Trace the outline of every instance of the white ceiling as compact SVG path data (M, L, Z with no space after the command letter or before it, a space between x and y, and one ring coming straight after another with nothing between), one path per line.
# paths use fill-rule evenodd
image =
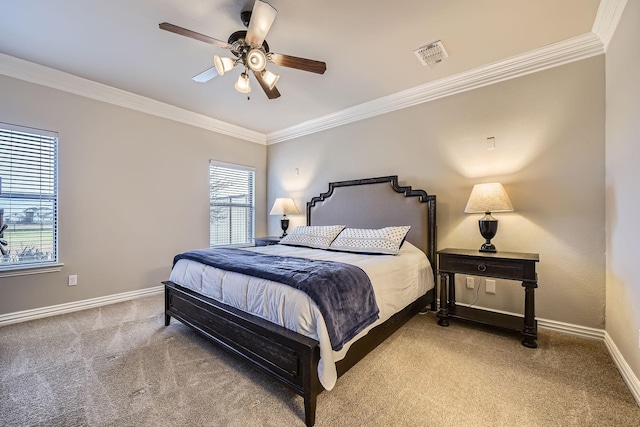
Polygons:
M251 81L252 91L250 100L233 88L241 67L205 83L195 83L191 77L212 66L214 53L229 57L227 50L158 29L158 24L166 21L225 41L232 32L244 29L239 17L241 11L252 8L252 0L0 0L0 52L15 57L149 98L264 134L275 132L352 107L524 53L592 31L600 0L272 0L268 0L279 12L266 39L271 51L327 62L327 72L322 75L271 65L267 69L281 75L278 87L282 97L269 101L255 80ZM450 56L434 68L420 65L413 52L416 48L441 39Z

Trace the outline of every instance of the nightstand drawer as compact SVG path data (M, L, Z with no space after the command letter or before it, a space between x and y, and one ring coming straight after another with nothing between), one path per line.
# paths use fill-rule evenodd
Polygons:
M499 262L494 262L490 260L484 260L470 259L455 257L447 257L446 261L440 267L441 270L452 270L459 273L495 277L510 278L515 279L524 278L524 268L521 262L515 263L511 263L503 261Z

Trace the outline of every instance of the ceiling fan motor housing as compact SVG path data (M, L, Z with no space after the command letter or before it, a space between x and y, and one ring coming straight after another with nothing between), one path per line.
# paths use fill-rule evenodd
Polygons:
M250 45L245 41L247 30L241 30L233 33L229 36L228 40L228 44L233 45L232 52L237 56L242 56L242 54L248 52ZM262 44L262 49L264 50L265 54L269 52L269 45L265 39Z

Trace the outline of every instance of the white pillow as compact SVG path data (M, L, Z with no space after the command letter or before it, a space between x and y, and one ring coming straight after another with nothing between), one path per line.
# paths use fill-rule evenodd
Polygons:
M325 249L329 248L329 246L345 227L345 225L333 225L331 226L298 226L290 233L280 240L280 244L296 246L303 246L312 248Z
M329 248L331 250L375 254L389 254L394 255L398 253L411 226L396 226L377 229L367 229L345 228L331 244Z

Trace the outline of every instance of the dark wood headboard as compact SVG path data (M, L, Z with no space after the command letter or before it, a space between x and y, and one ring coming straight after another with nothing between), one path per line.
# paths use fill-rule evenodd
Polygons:
M389 226L411 225L411 228L407 236L408 241L425 252L434 270L436 269L436 196L427 194L424 190L415 190L408 186L398 186L398 175L329 183L329 190L312 199L307 204L307 225L343 225L356 228L379 228Z

